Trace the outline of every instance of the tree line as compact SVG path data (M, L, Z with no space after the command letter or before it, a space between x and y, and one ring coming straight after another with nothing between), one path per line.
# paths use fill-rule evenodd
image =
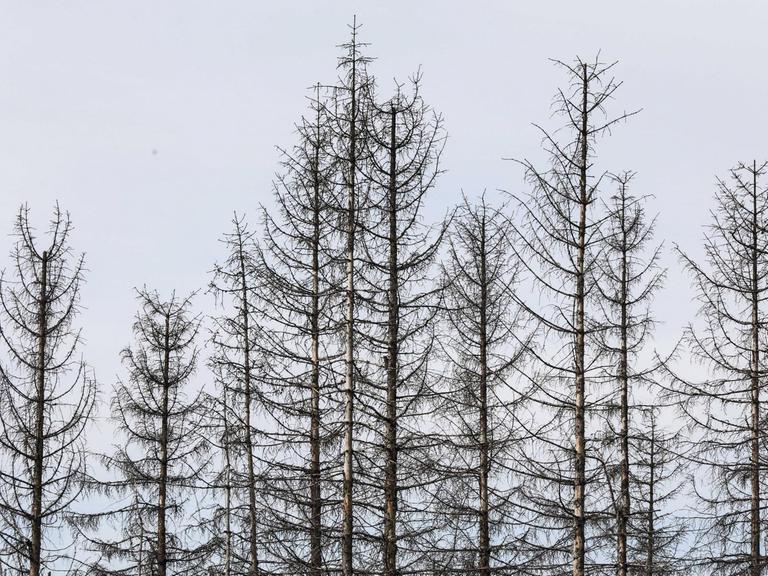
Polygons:
M40 576L58 573L131 576L208 575L556 575L764 574L765 568L766 415L761 394L768 366L762 354L768 340L768 189L762 182L768 163L742 162L719 181L700 261L673 247L690 276L700 310L672 351L654 349L654 300L666 277L647 196L634 194L633 171L599 169L599 144L636 112L611 112L622 85L614 76L615 64L594 60L555 61L563 76L550 125L540 126L544 163L518 159L526 184L494 201L487 194L467 198L432 222L424 211L435 204L446 137L443 119L422 97L420 72L387 92L377 84L356 22L338 60L338 79L313 87L293 145L282 150L270 207L260 207L255 228L237 214L221 240L227 256L214 266L206 291L217 303L209 317L193 312L196 293L163 295L147 287L138 290L132 340L121 353L121 378L111 389L98 381L84 359L77 320L85 259L70 248L71 218L57 207L46 235L33 231L26 204L17 214L10 265L0 279L0 574ZM93 418L107 411L117 431L114 449L100 453L88 442ZM695 381L686 374L691 361L703 364L707 377Z

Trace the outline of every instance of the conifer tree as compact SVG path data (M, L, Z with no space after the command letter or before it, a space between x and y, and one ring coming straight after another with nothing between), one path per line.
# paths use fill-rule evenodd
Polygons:
M61 529L81 491L86 468L85 431L94 406L96 384L84 361L77 356L82 334L73 326L80 306L79 298L85 257L74 257L69 243L72 227L69 215L56 207L46 237L37 238L30 222L28 206L19 209L14 228L16 240L12 253L12 272L0 275L0 338L8 358L0 366L0 566L4 573L37 576L62 568L60 562L70 552L67 533Z

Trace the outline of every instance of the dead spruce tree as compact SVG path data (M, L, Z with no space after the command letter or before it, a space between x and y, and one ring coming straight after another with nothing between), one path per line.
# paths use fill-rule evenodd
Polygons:
M79 292L83 276L83 256L73 257L69 239L72 228L69 216L56 207L46 238L37 238L30 223L28 206L21 206L14 227L16 242L12 252L13 272L0 275L0 305L2 309L0 336L8 357L0 367L0 526L0 570L5 574L27 574L37 576L62 568L56 563L67 554L66 534L61 531L64 519L79 494L86 464L83 434L93 407L96 390L95 383L84 362L76 356L81 334L73 325L79 304Z
M686 539L690 532L685 525L685 520L676 512L685 505L683 487L686 480L686 460L680 457L680 433L667 431L659 422L660 409L649 408L640 413L634 426L631 442L633 454L632 471L630 480L635 500L628 524L632 536L627 545L630 569L630 573L645 576L665 576L683 573L688 566L683 560L687 555Z
M238 442L238 417L233 411L232 393L225 375L228 371L218 364L214 358L209 364L216 381L218 391L206 399L209 410L206 426L210 432L207 436L212 448L217 453L218 467L212 478L206 482L206 487L214 495L212 501L198 510L200 529L204 531L215 549L208 569L214 574L228 576L247 573L248 546L243 547L244 539L240 537L244 523L238 505L237 497L242 488L241 476L238 472L242 458L242 442ZM212 340L216 341L219 337L214 334ZM223 502L219 499L223 496Z
M766 318L765 301L768 296L768 237L766 230L768 211L768 190L761 182L768 165L754 162L731 169L729 180L718 180L715 209L704 242L704 262L698 262L678 249L681 259L692 276L699 300L701 325L689 325L684 338L694 359L702 361L712 376L703 382L694 382L672 373L673 380L683 400L682 409L693 430L692 440L698 443L699 449L693 459L693 465L711 473L711 482L706 483L698 476L694 487L706 519L701 561L712 571L725 574L761 574L767 562L761 546L765 539L765 521L762 515L765 498L765 419L762 395L766 374L766 364L762 354L766 340Z
M588 545L586 532L588 487L594 472L588 467L587 422L593 411L599 354L594 344L595 332L599 330L587 305L596 292L596 260L602 250L600 230L605 216L600 211L600 186L604 176L595 169L597 139L629 114L608 117L604 107L622 84L611 77L613 66L578 59L573 63L556 62L567 74L569 86L556 94L555 107L566 126L554 133L542 129L545 150L549 157L549 169L540 169L527 160L522 162L534 191L526 196L515 196L521 217L517 235L518 255L532 283L532 290L548 300L543 307L521 297L518 301L544 329L536 345L530 348L539 370L529 380L538 390L533 393L546 417L540 417L531 432L539 438L522 467L531 480L521 490L522 499L539 515L531 522L541 540L533 542L547 559L548 570L564 573L569 548L573 576L584 576Z
M434 262L446 225L429 226L423 223L423 209L441 171L440 158L445 138L441 118L423 100L420 94L420 77L416 74L408 91L398 85L392 98L380 105L370 102L363 174L369 188L368 217L359 261L363 264L359 282L363 285L361 341L359 358L363 383L358 387L357 402L360 419L364 424L360 434L360 481L367 489L362 506L375 535L381 526L381 549L371 553L369 571L383 565L383 573L389 576L416 569L427 560L418 543L426 514L423 488L432 472L425 464L425 422L432 407L426 402L430 355L435 341L432 332L438 292L431 280Z
M604 246L596 267L598 274L598 301L602 311L602 331L597 333L599 345L605 355L606 375L612 398L608 402L606 440L611 452L618 452L617 457L607 457L606 469L609 473L608 483L612 483L614 474L619 478L618 486L610 489L615 501L615 524L611 536L615 543L615 563L617 576L627 576L630 569L630 559L628 555L628 525L632 509L631 501L630 466L635 462L630 450L632 437L631 420L641 407L642 392L647 390L652 382L653 367L643 368L638 357L645 349L651 336L654 323L650 308L654 294L660 287L665 274L658 264L661 246L649 247L653 236L655 220L647 221L644 205L646 198L633 196L628 192L633 173L625 172L611 177L618 189L607 205L608 218L602 232ZM618 427L614 420L618 412Z
M525 439L517 436L525 431L516 422L520 402L524 395L516 386L515 372L522 369L528 327L514 298L520 265L511 246L515 232L502 208L490 205L484 193L475 204L465 198L457 212L447 238L447 251L442 268L444 290L440 352L447 369L436 407L442 451L434 493L442 542L449 542L433 553L445 573L466 573L486 575L512 570L524 563L517 541L519 525L514 495L515 482L512 468Z
M335 382L339 353L337 335L342 324L337 317L342 288L337 262L340 255L333 204L338 164L330 148L329 112L320 87L315 86L309 114L297 126L299 142L291 148L282 150L281 170L276 179L274 197L276 208L274 215L262 207L263 237L258 263L260 276L259 301L264 326L258 349L264 360L262 399L267 441L270 446L270 469L264 490L270 503L266 512L273 534L271 552L274 570L285 573L319 575L338 565L338 538L332 527L342 519L338 509L330 506L339 496L332 482L340 469L333 445L338 438L339 403Z
M207 442L200 434L205 408L200 391L190 398L187 393L190 378L195 370L198 355L195 341L199 328L199 318L190 316L191 297L162 299L156 292L143 289L138 291L139 311L132 329L136 339L134 345L123 350L122 359L128 373L127 381L117 383L112 401L112 414L123 440L113 454L102 459L109 478L99 485L98 490L116 504L128 499L126 504L84 518L86 529L106 522L118 532L112 539L106 525L89 539L92 549L99 554L99 561L90 568L90 573L103 574L138 573L140 565L144 573L160 576L196 574L210 555L209 544L190 532L194 490L199 488L206 461Z
M332 97L327 107L331 139L332 158L338 162L337 179L332 205L337 214L337 231L344 245L344 252L338 262L344 269L344 393L341 544L341 571L344 576L353 576L355 565L354 541L355 447L355 386L359 377L356 361L358 354L358 313L356 306L361 290L359 283L360 267L358 253L367 215L367 188L360 175L365 159L365 144L368 106L373 94L373 79L368 75L367 68L370 59L362 54L365 45L358 40L359 26L355 20L352 25L350 41L341 46L344 53L339 60L340 79L332 89Z
M245 509L244 523L238 531L237 538L242 540L247 550L247 558L242 559L248 575L257 576L260 572L260 536L259 517L263 514L258 498L256 450L258 441L254 418L259 393L257 380L260 370L260 358L258 352L258 341L260 334L260 321L258 303L258 250L254 238L243 219L235 215L232 231L224 236L223 243L228 253L222 264L215 266L209 289L224 307L224 313L214 319L213 352L210 362L221 383L221 394L232 396L232 406L226 415L234 418L226 422L233 427L232 436L227 439L227 449L233 449L236 455L241 455L244 469L236 473L234 483L244 495Z

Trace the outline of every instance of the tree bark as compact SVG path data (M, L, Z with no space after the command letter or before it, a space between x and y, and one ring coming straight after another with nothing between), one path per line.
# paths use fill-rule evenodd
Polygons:
M353 439L354 417L354 381L355 283L354 274L355 270L356 202L357 140L356 128L357 114L356 74L357 70L357 60L355 30L353 26L353 54L351 70L350 102L348 168L348 196L346 242L346 312L345 335L345 371L344 448L342 509L342 576L353 576Z
M399 331L399 299L397 211L396 160L397 153L396 130L397 113L393 105L391 111L389 163L388 208L389 218L388 303L387 346L386 369L387 389L385 445L386 449L385 494L385 573L389 576L395 576L397 572L397 518L398 498L397 475L398 448L397 443L397 422Z
M314 194L313 213L312 276L311 346L312 365L311 380L310 438L310 466L310 564L312 576L320 576L322 569L322 533L321 518L322 510L320 476L320 379L319 340L319 272L320 213L319 150L320 142L320 120L318 116L317 123L317 140L315 145L313 173L313 190Z
M170 339L170 315L166 311L165 322L163 369L162 411L160 447L160 470L158 490L157 566L158 576L167 576L167 551L166 518L167 496L168 461L169 425L169 399L168 391L169 387Z
M481 576L487 576L490 572L489 500L488 493L489 460L487 386L488 371L487 352L487 311L488 301L485 206L483 208L480 242L480 337L479 342L480 380L479 384L480 400L480 412L479 416L480 432L480 459L479 482L480 504L479 531L479 570Z
M231 462L231 457L229 441L229 428L227 390L225 385L223 388L224 411L223 415L224 419L224 451L226 471L225 506L225 559L224 576L231 576L232 551L232 530L231 526L232 506L232 485Z
M757 171L756 162L753 161L752 227L751 282L751 421L751 446L750 469L751 497L751 512L750 533L751 539L750 562L751 576L760 576L761 568L761 559L760 542L761 538L760 511L761 500L760 495L760 421L759 342L759 319L758 314L759 298L758 275L758 242Z
M620 400L620 431L621 453L620 476L620 499L618 519L618 576L627 576L627 526L631 503L630 498L629 475L629 391L628 368L628 282L627 237L625 203L625 192L622 184L621 210L620 221L622 234L621 243L621 283L620 306L621 311L620 328L620 355L619 362Z
M250 325L247 280L245 265L245 257L243 253L243 243L240 229L238 231L242 308L244 363L244 406L245 436L247 455L248 502L249 516L249 546L250 556L249 575L258 576L259 572L258 549L258 533L256 515L256 503L255 470L253 451L253 439L251 421L252 405L251 382L252 378L250 352L251 343L250 336Z
M656 447L655 446L656 441L655 428L655 418L651 422L650 451L649 467L650 475L647 522L648 527L647 538L646 576L653 576L654 571L655 531L655 454Z
M38 314L37 355L36 377L37 381L35 420L35 441L32 509L30 513L31 518L30 567L30 576L40 576L41 570L42 518L42 502L44 455L45 397L45 375L48 308L47 294L48 284L47 276L48 258L48 253L43 251Z
M580 180L579 184L580 202L577 248L576 277L575 326L575 348L574 353L575 363L574 440L575 444L574 495L573 509L574 523L573 552L573 576L584 576L584 563L585 547L584 536L585 512L584 508L585 496L585 461L586 457L585 436L585 277L584 269L585 261L587 194L588 128L588 88L587 65L582 64L582 101L580 139Z

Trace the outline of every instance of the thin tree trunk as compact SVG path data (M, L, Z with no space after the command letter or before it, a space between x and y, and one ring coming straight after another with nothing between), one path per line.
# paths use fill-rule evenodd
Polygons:
M620 305L621 309L619 378L621 391L620 408L621 415L620 430L621 453L620 476L620 495L618 537L618 576L627 576L627 526L630 509L629 466L629 416L628 344L628 280L627 237L624 190L622 186L621 211L621 222L622 240L621 253L622 257L621 268L621 296Z
M388 206L389 217L388 304L387 346L388 354L386 359L387 395L385 443L386 448L385 495L385 572L388 576L395 576L397 572L397 541L396 526L398 502L397 473L398 448L397 443L397 421L399 330L399 295L397 217L396 158L397 151L396 134L396 111L393 105L391 111Z
M654 568L655 534L655 470L655 445L656 441L655 428L655 418L651 420L650 452L649 469L650 473L649 494L647 520L648 526L647 541L646 576L653 576Z
M229 434L228 411L227 392L226 385L223 389L224 407L224 449L226 472L225 505L225 529L226 533L225 550L225 568L224 572L225 576L231 576L232 550L231 507L232 480L231 467L231 457L229 443Z
M582 90L583 96L581 115L580 153L581 151L579 188L580 196L580 205L578 230L575 317L575 401L574 406L575 428L574 432L575 450L574 493L573 513L574 517L573 561L573 576L584 576L585 534L584 528L585 520L585 461L586 457L585 434L585 276L586 211L587 207L588 115L587 101L588 89L587 66L583 64Z
M44 457L45 377L47 322L48 316L47 287L47 274L48 256L47 252L43 252L38 315L38 343L36 372L37 379L35 425L35 449L33 485L33 497L31 515L31 523L30 576L39 576L41 572L42 511L42 500Z
M158 576L166 576L167 572L166 529L167 488L168 462L169 424L168 420L169 404L168 390L169 386L170 339L170 316L166 313L165 322L163 372L163 388L160 457L160 470L158 492L157 564Z
M760 516L760 464L759 460L760 430L759 359L758 280L758 241L757 172L756 162L753 161L753 185L752 260L751 305L752 309L751 326L752 347L751 368L751 456L750 460L751 484L751 524L750 528L751 536L751 576L760 576L761 568L761 562L760 541L761 537Z
M319 106L318 104L317 137L315 148L313 172L314 180L312 267L311 353L312 357L310 427L310 448L311 452L310 475L310 504L311 508L310 529L310 563L312 576L320 576L322 569L322 533L321 518L322 510L320 476L320 386L319 333L319 272L320 213L319 151L320 131Z
M356 21L353 25L353 54L351 70L351 104L349 124L348 199L346 241L346 312L345 335L345 372L344 449L342 511L343 515L342 538L342 576L353 576L353 438L354 416L354 349L355 313L354 289L356 218L356 187L355 182L357 167L357 136L356 131L357 111L356 76L357 68L356 37Z
M480 460L479 481L480 503L479 534L479 568L481 576L487 576L490 572L489 500L488 493L489 460L487 379L488 375L487 356L487 314L488 296L486 250L486 233L485 206L483 205L480 242L480 321L479 325L480 333L479 347L480 365Z
M253 442L251 420L252 404L251 383L250 336L247 280L243 250L243 243L241 234L238 229L239 254L241 286L244 359L244 396L245 436L247 456L248 499L249 519L249 540L250 558L249 575L258 576L259 572L258 551L258 535L256 513L256 506L255 469L253 453Z
M144 554L144 549L145 539L143 519L141 518L140 511L138 515L139 521L139 548L138 559L137 576L143 576ZM138 504L138 495L135 500L136 504Z

